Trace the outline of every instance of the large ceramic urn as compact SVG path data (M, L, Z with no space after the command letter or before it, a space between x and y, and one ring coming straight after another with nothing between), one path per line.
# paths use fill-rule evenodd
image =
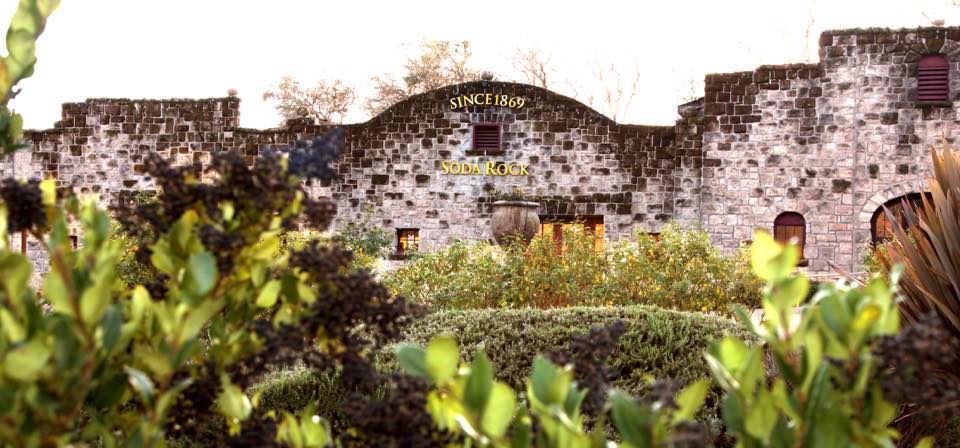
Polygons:
M493 203L493 214L491 220L491 229L494 237L498 244L502 246L519 240L525 244L529 243L540 230L540 220L538 215L539 203L523 201L511 201L501 200Z

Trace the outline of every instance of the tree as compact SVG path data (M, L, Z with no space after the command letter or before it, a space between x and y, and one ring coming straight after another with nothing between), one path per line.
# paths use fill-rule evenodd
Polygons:
M471 53L469 40L453 41L425 39L421 42L419 55L408 59L405 65L405 73L399 80L389 73L372 77L375 94L366 100L365 108L372 115L376 115L396 103L408 97L445 86L480 79L480 72L470 66Z
M353 88L344 84L340 79L336 79L331 82L319 80L311 87L303 88L299 81L286 75L274 90L269 90L262 95L264 100L273 100L275 107L284 120L304 116L308 116L318 123L342 123L344 117L354 105L356 98Z
M553 72L549 65L552 58L552 54L544 54L543 50L532 48L522 48L518 47L511 61L513 66L522 76L526 83L546 89L549 85L548 81L549 75Z
M615 121L620 117L622 118L629 110L635 98L640 78L639 67L635 64L631 71L624 72L612 62L602 62L598 59L593 61L591 68L593 86L566 80L567 86L571 92L570 96L583 102L604 114Z

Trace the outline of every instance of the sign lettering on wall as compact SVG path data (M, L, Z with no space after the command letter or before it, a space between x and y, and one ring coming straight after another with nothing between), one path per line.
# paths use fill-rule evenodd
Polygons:
M527 164L517 163L491 162L485 162L484 164L441 161L441 174L446 175L483 175L506 176L520 176L529 175Z
M525 98L501 94L481 93L475 93L473 94L465 94L450 98L449 102L452 110L469 106L499 106L508 107L514 109L519 109L523 107L525 103Z

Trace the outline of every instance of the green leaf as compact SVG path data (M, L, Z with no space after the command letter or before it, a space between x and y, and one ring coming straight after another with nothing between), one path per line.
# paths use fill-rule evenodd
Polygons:
M55 205L56 201L56 179L45 179L40 184L40 188L42 195L42 203L47 206Z
M612 414L615 425L624 442L635 448L645 447L651 447L652 443L652 434L650 430L650 411L647 409L636 404L630 396L618 390L612 390L610 396L612 404Z
M433 339L427 348L426 353L426 367L433 381L437 383L441 383L453 376L457 369L459 358L459 351L456 340L452 337L448 336L440 336Z
M0 283L12 297L11 299L20 299L24 292L28 290L29 282L32 271L32 264L24 255L17 253L5 252L0 252ZM46 277L54 277L54 275L49 275Z
M39 14L38 10L34 8L35 5L33 1L26 0L21 0L8 28L12 30L25 31L34 36L39 34L42 18Z
M257 306L263 308L270 308L276 303L281 287L281 282L277 280L271 280L263 286L257 298L256 303Z
M801 418L794 399L787 391L786 383L783 379L777 378L774 383L771 390L772 398L775 404L783 413L788 419L796 421Z
M534 361L530 379L535 398L541 402L546 403L550 403L554 402L551 397L554 384L558 376L557 368L549 360L542 356L537 356Z
M50 16L58 7L60 3L60 0L37 0L36 3L39 12L41 16L46 17Z
M481 422L481 427L485 433L496 438L502 437L505 433L513 419L514 414L516 410L516 400L514 391L508 386L501 382L495 382L492 387L483 414Z
M221 379L222 386L222 390L218 397L218 407L223 415L236 421L242 421L248 418L252 410L252 404L249 399L238 386L232 384L226 376Z
M26 330L13 316L7 308L0 308L0 331L1 329L10 343L17 343L26 337Z
M196 337L206 323L223 308L225 302L222 298L216 299L212 298L203 301L199 306L189 311L188 315L181 328L180 335L180 340L185 341Z
M117 310L117 306L115 305L107 308L100 321L100 327L102 331L101 336L101 342L103 346L108 352L112 351L116 343L120 336L123 323L121 313Z
M35 52L36 46L35 36L31 31L25 30L15 30L11 28L7 33L6 40L8 55L6 59L11 75L17 78L22 77L25 71L35 62L36 58Z
M673 419L674 424L684 421L693 420L696 413L703 404L709 390L711 383L706 379L702 379L689 385L676 396L676 402L678 409L674 412Z
M396 349L396 357L402 369L408 373L426 379L432 379L426 363L426 351L420 347L412 345L402 345Z
M916 448L933 448L934 446L934 441L933 437L929 436L923 438L917 443Z
M821 336L818 332L811 331L803 335L804 347L804 353L807 363L805 367L806 375L801 386L801 390L804 395L809 394L810 387L823 360L823 344Z
M804 276L797 276L788 278L780 283L779 288L772 294L772 299L778 309L790 311L797 306L807 297L810 287L809 280ZM784 321L783 325L788 324Z
M303 437L304 446L309 447L325 447L330 445L332 441L329 432L329 428L325 420L314 414L311 410L307 410L302 416L300 420L301 424L301 433Z
M464 393L464 404L469 411L475 413L479 413L485 408L490 392L493 387L493 375L491 366L484 351L480 350L472 363L469 376L467 378Z
M150 403L156 391L153 383L147 374L137 369L128 366L123 368L127 374L129 383L140 395L144 403Z
M786 278L799 259L799 251L793 244L783 248L769 233L758 230L755 234L751 249L751 265L755 274L761 279L768 282L778 282Z
M131 295L130 316L133 321L139 324L142 320L148 310L149 310L151 301L149 293L143 285L137 285Z
M24 382L32 382L36 380L51 355L51 351L46 346L40 337L34 337L30 341L11 351L7 354L4 360L4 373L11 378Z
M9 413L13 408L16 403L17 387L11 383L9 384L0 384L0 415Z
M177 259L173 255L169 242L167 238L162 238L151 246L151 263L159 272L172 277L176 276L178 269Z
M755 401L747 414L745 424L746 430L748 434L761 440L767 441L770 437L770 433L777 421L778 415L772 396L765 387L761 387Z
M81 295L80 302L81 314L85 322L89 325L99 320L111 300L111 292L112 276L106 275L95 279L93 284L84 290Z
M213 255L206 251L201 251L190 256L188 260L186 272L184 274L183 287L183 291L195 300L202 298L212 290L216 283L218 278L218 273L216 265L216 260Z
M96 390L89 395L93 400L95 406L103 408L111 406L119 402L123 397L126 391L127 381L127 376L118 372L99 385Z
M857 330L866 330L876 322L881 315L881 311L880 307L874 304L868 304L862 308L852 323L852 327Z

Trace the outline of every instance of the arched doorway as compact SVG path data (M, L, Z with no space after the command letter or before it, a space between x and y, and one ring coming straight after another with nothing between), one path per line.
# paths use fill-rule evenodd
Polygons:
M904 217L904 207L912 207L914 211L922 207L923 194L927 196L928 201L932 201L930 193L910 193L889 200L875 211L871 219L871 230L872 242L875 244L895 238L894 226L894 222L891 222L884 210L884 207L890 210L895 221L906 224Z

